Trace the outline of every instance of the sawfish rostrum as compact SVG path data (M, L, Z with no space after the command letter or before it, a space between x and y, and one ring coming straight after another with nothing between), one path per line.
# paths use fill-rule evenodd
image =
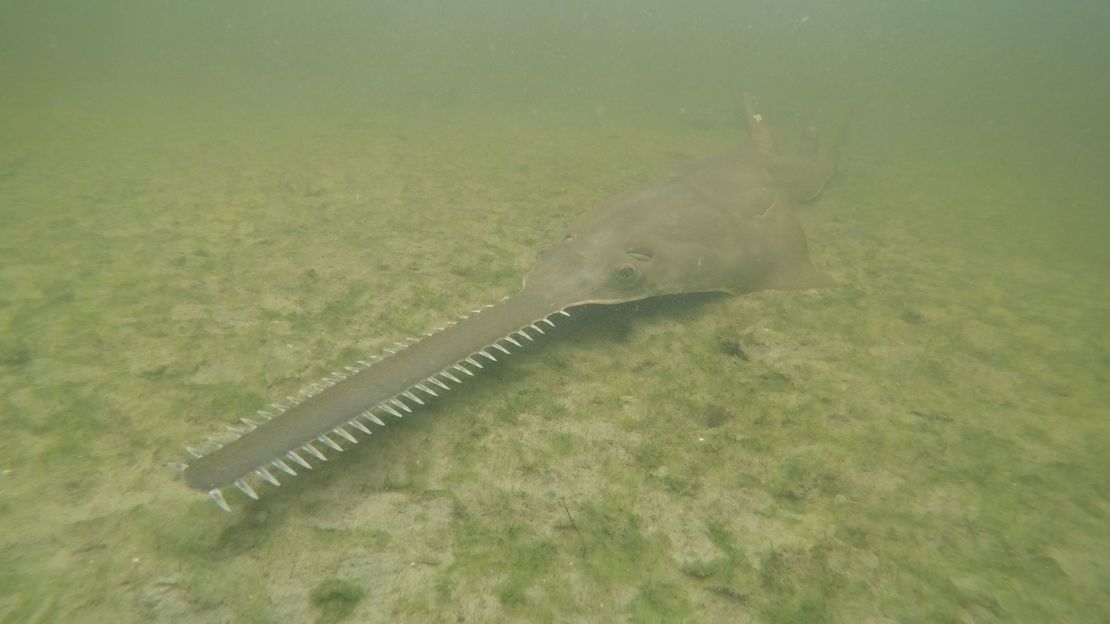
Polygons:
M483 366L522 347L550 329L574 306L629 302L655 296L716 291L737 294L765 289L804 289L825 286L830 280L811 263L803 230L787 206L814 198L835 170L835 157L818 151L815 132L807 131L800 154L780 155L750 98L746 99L750 146L703 163L680 177L629 194L581 218L562 239L541 253L518 294L466 315L420 339L411 339L376 357L361 360L276 403L196 447L189 447L187 463L173 463L189 486L207 493L224 511L229 509L222 488L233 485L253 499L261 482L277 486L283 478L311 468L393 418L399 418L480 372Z

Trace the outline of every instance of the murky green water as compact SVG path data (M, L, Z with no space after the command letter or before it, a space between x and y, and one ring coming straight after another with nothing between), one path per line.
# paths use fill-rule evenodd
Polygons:
M1108 8L1006 3L720 3L347 3L4 3L0 10L0 622L50 622L1103 622L1110 611L1110 391L1109 201ZM514 292L538 250L559 238L567 222L609 198L747 140L738 119L742 91L756 92L784 142L793 141L804 110L830 131L856 110L840 173L818 203L797 208L816 262L838 281L829 291L678 298L583 312L544 340L332 461L251 503L236 492L227 515L165 468L201 438L340 367Z

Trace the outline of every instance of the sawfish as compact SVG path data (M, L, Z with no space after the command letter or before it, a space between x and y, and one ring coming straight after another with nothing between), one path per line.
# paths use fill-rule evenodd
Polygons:
M821 151L812 123L803 130L800 148L788 154L781 152L752 97L744 95L749 142L734 151L705 161L672 178L628 193L581 217L558 242L541 252L518 293L469 313L441 328L338 371L233 426L196 447L186 447L189 459L171 464L190 487L205 493L223 510L231 511L223 490L232 485L253 500L264 482L277 487L281 480L329 459L325 451L339 453L393 418L400 418L550 330L577 306L630 302L665 295L717 292L737 295L766 289L795 290L825 287L832 282L811 260L802 227L789 208L816 198L836 170L836 147Z

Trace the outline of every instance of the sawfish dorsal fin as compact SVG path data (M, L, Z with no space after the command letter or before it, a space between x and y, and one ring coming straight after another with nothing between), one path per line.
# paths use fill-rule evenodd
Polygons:
M752 143L758 152L768 156L772 156L778 153L769 127L765 122L764 116L760 112L754 97L745 92L743 98L747 128Z

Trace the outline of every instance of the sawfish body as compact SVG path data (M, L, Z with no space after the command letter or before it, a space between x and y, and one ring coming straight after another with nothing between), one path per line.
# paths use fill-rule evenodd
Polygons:
M435 332L325 378L254 418L246 418L222 438L212 438L200 449L188 448L190 463L174 464L190 487L206 492L224 511L229 509L221 488L232 484L252 498L258 498L253 482L280 483L274 473L291 475L327 458L321 448L339 451L390 418L400 417L479 372L483 366L534 340L576 305L621 303L662 295L707 292L743 293L766 289L802 289L826 286L830 280L811 263L803 230L787 206L815 198L834 171L835 157L818 153L815 134L807 130L800 155L780 156L750 98L746 100L751 146L702 163L681 176L631 193L581 218L561 240L542 252L518 294L475 311Z

